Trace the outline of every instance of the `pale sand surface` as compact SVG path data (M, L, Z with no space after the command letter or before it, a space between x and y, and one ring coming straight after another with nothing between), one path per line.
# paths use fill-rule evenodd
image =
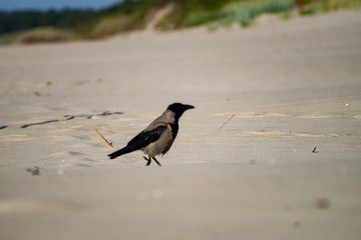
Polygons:
M361 239L361 11L348 11L313 17L296 18L286 21L259 22L256 26L245 29L232 28L209 33L203 28L163 34L141 32L97 42L1 47L0 55L0 239L338 239ZM180 122L180 132L174 145L167 155L158 158L163 165L146 167L141 152L136 152L111 161L105 155L125 144L165 109L167 105L176 101L195 105L196 109L186 112ZM111 150L94 130L98 129L116 147ZM35 166L41 167L40 176L34 176L24 170Z

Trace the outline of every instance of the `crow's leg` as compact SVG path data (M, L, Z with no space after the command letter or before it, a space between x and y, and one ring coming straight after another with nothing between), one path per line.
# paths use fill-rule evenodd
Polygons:
M152 157L153 160L160 166L162 166L155 157ZM150 158L150 157L149 156L149 158Z
M149 166L151 163L151 159L150 155L149 158L148 158L144 156L143 157L147 162L146 166Z

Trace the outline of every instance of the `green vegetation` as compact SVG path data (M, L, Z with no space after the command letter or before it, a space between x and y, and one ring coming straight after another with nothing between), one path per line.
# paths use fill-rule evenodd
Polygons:
M43 28L38 28L30 30L24 31L20 34L18 34L12 39L13 43L17 43L28 44L46 42L61 42L73 40L75 37L73 33L68 31L58 29L50 27L41 27Z
M305 0L307 7L303 13L300 14L305 15L312 15L324 12L337 11L335 10L346 9L352 9L361 7L361 0Z
M197 12L193 12L185 21L185 26L196 26L211 23L211 27L226 26L234 22L239 23L243 26L248 26L252 19L256 16L262 13L280 12L281 11L288 10L295 7L295 0L254 0L252 1L240 1L228 4L224 7L217 11Z
M82 10L72 9L41 11L20 11L10 12L0 11L0 43L9 43L16 42L29 43L47 41L67 41L77 39L95 39L104 38L118 33L141 29L145 29L150 21L157 30L171 30L202 25L206 25L212 29L229 25L233 23L238 23L243 26L248 26L256 16L265 13L284 12L282 19L288 19L290 10L297 9L298 0L125 0L110 7L99 10ZM301 14L316 14L320 12L361 7L361 0L304 0L306 5L305 11ZM157 14L163 9L168 9L160 18Z
M52 27L40 27L32 29L28 30L25 30L0 36L0 45L9 44L30 44L48 42L63 42L75 40L78 38L73 32Z

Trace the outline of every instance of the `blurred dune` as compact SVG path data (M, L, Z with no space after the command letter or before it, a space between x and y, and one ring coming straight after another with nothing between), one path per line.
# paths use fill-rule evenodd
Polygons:
M343 9L358 9L361 5L361 0L310 0L304 1L286 0L188 0L125 0L100 10L84 9L70 9L42 11L26 10L10 12L0 11L0 44L22 43L27 44L32 43L76 40L81 39L102 39L119 34L142 30L152 30L162 31L177 30L199 26L205 26L211 30L227 27L236 24L245 27L252 25L256 17L265 14L276 14L277 18L284 20L297 16L315 15Z

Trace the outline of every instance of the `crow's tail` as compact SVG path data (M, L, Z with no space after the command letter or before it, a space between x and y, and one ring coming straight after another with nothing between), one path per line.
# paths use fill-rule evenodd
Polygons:
M111 159L117 158L118 157L124 154L125 154L135 151L135 149L130 148L127 146L119 150L108 155L110 158Z

